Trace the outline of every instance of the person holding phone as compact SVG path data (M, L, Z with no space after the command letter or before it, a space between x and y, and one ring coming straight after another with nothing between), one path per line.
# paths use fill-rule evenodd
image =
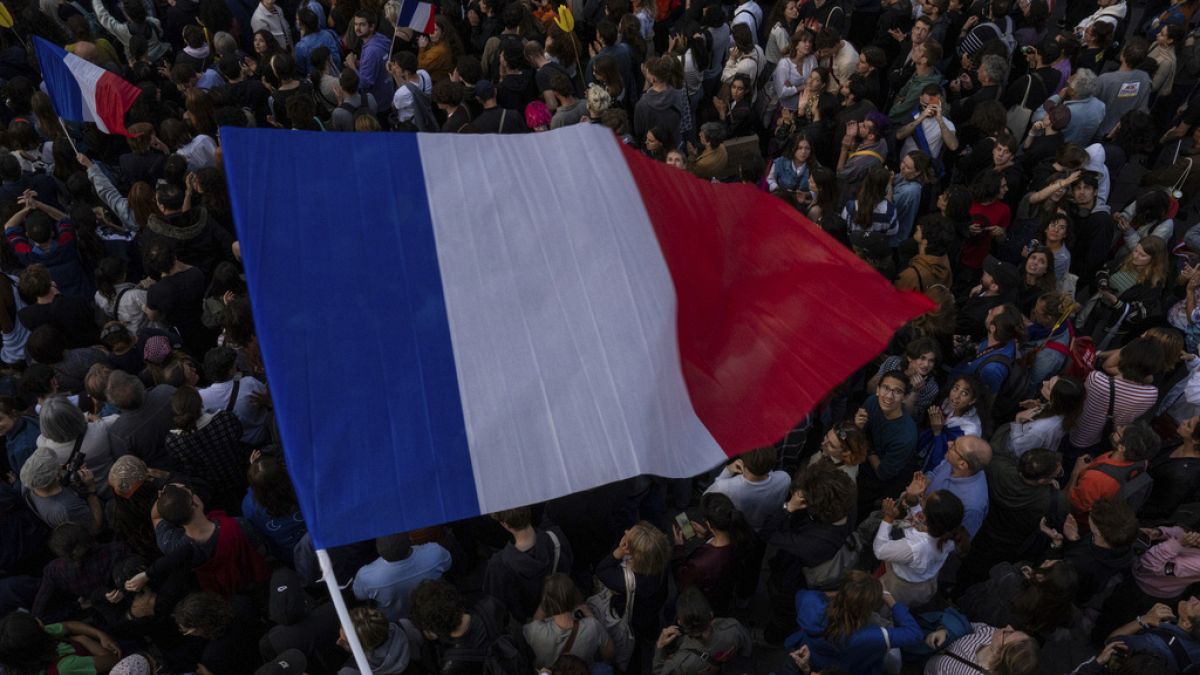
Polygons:
M686 513L680 513L673 528L674 548L670 569L679 590L694 586L704 593L718 614L728 613L732 609L738 566L748 551L752 535L743 517L728 496L720 493L708 493L701 498L699 519L691 520ZM688 547L688 540L697 538L704 542L697 547Z

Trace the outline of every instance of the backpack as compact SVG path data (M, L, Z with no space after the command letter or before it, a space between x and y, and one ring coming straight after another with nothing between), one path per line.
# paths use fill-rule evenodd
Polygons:
M985 22L980 26L990 26L997 35L997 39L1003 42L1007 49L1010 59L1016 50L1017 44L1013 30L1013 20L1009 17L1004 17L1006 24L1006 29L1002 30L996 22Z
M839 587L847 572L856 569L859 564L864 544L863 538L857 531L853 531L846 539L841 548L828 560L817 565L803 568L804 577L808 588L814 590L834 590Z
M494 636L485 648L467 648L455 647L447 650L443 656L443 661L458 660L482 664L481 675L527 675L534 671L532 660L527 652L527 646L512 634L502 630L494 624L494 620L487 608L483 607L480 611L472 613L472 618L481 620L489 636Z
M1066 323L1070 338L1068 346L1052 340L1047 341L1044 347L1060 353L1066 355L1068 360L1059 374L1068 375L1083 380L1093 370L1096 356L1096 348L1092 338L1085 336L1078 336L1071 322Z
M1131 506L1136 513L1143 506L1152 489L1154 481L1147 471L1147 461L1141 461L1127 467L1119 467L1109 464L1102 464L1090 469L1107 475L1117 481L1120 486L1116 496Z
M987 357L971 370L977 377L984 367L993 363L1002 363L1007 367L1008 372L1001 386L1000 391L996 393L991 410L991 419L1011 419L1016 413L1029 387L1029 371L1020 359L1015 360L1002 352Z
M614 644L613 664L622 670L628 667L634 648L634 636L630 624L636 597L636 576L623 562L622 569L626 586L626 604L624 612L618 615L612 605L615 593L597 579L595 584L600 590L586 599L586 603L594 616L604 627Z

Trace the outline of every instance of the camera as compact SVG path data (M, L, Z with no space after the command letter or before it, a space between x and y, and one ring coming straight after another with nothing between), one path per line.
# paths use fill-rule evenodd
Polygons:
M78 452L73 454L65 465L63 465L63 471L59 478L61 486L65 488L70 487L81 489L84 487L78 473L84 466L86 457L81 453Z

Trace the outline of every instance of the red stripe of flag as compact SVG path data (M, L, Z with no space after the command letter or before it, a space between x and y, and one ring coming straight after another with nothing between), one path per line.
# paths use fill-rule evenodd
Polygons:
M896 328L935 306L924 294L898 291L858 257L782 201L745 185L715 185L657 163L624 145L624 153L654 227L674 283L677 299L678 337L685 380L697 415L729 456L777 442L834 387L883 350Z

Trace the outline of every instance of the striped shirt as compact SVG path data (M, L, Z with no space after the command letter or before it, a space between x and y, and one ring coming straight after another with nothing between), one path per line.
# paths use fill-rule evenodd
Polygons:
M1094 371L1086 378L1084 408L1078 422L1069 435L1070 441L1076 448L1087 448L1100 442L1102 432L1105 426L1110 395L1109 376L1098 371ZM1114 380L1116 399L1113 408L1114 428L1129 424L1155 405L1158 395L1158 389L1152 385L1137 384L1117 377Z
M864 229L868 232L885 234L889 237L895 236L899 230L899 224L895 207L891 201L885 199L879 201L875 206L872 216L870 227ZM848 202L843 209L842 218L851 232L865 230L854 220L857 212L857 198Z
M990 644L997 629L987 624L972 622L973 632L957 639L946 649L947 653L952 654L971 663L981 666L976 659L977 651ZM929 675L978 675L986 671L981 667L974 667L945 654L932 657L926 664L924 674Z

